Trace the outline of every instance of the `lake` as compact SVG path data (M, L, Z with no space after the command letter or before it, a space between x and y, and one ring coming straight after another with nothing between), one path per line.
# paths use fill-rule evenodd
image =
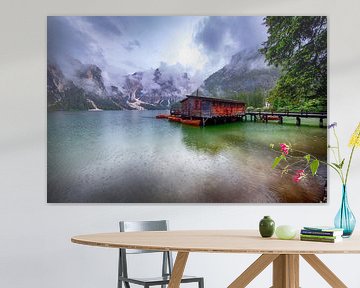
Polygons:
M323 160L327 158L327 129L318 128L317 124L297 126L290 124L239 122L201 128L183 125L154 117L165 111L111 111L85 112L48 112L48 203L107 203L111 202L128 203L318 203L324 200L324 189L326 185L327 169L321 166L317 177L309 176L299 183L294 183L291 175L281 175L281 169L271 169L273 161L277 154L269 148L272 142L276 147L283 142L291 142L294 148L309 152Z

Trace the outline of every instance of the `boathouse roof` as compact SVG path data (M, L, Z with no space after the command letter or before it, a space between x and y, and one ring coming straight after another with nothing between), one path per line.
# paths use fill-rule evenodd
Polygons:
M179 102L183 102L188 99L191 98L201 99L206 100L219 102L226 103L247 104L244 102L236 100L226 99L210 97L201 96L191 95L187 95L185 96L187 97Z

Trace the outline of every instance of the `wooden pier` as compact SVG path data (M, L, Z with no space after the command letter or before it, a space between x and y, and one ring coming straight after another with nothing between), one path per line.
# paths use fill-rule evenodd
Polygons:
M304 118L312 118L319 119L319 127L323 128L324 126L324 121L327 117L327 113L325 112L246 112L242 119L247 122L247 118L248 114L250 117L250 121L256 122L257 120L261 120L267 123L272 120L277 120L279 124L283 124L283 121L284 117L292 117L296 119L296 125L299 126L301 125L301 119Z

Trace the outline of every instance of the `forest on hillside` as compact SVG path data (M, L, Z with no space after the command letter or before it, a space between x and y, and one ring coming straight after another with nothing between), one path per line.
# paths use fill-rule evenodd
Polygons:
M281 73L274 88L270 90L267 96L267 100L271 105L274 110L284 109L289 110L322 111L327 111L327 17L323 16L269 16L264 18L264 24L267 28L268 37L267 41L263 43L260 51L265 57L268 64L280 68Z

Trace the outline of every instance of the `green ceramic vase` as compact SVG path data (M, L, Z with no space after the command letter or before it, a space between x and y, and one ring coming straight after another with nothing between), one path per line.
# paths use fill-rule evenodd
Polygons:
M275 227L275 223L271 218L270 216L264 216L264 217L259 223L259 231L262 237L272 237L273 233L274 235Z

